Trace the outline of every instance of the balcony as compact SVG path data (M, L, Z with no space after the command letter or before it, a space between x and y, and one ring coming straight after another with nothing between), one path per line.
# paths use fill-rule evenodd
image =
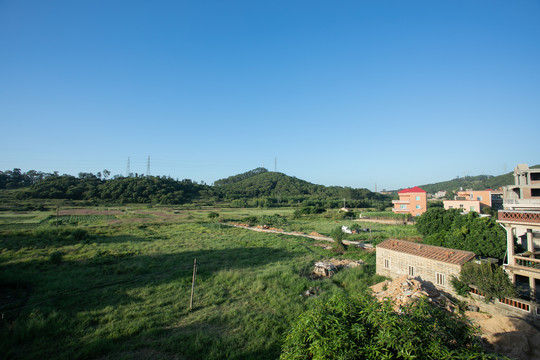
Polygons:
M517 223L536 224L540 225L540 211L528 211L506 210L499 210L498 213L498 222L510 222Z
M540 208L540 199L505 199L502 204L506 207L510 207L529 208Z
M410 201L408 200L392 200L392 203L395 204L410 204Z
M514 258L515 262L514 266L518 266L525 267L538 270L540 269L540 259L533 258L517 255Z

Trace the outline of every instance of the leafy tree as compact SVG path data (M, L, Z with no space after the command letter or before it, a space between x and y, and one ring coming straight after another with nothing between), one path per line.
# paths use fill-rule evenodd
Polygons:
M451 283L458 294L463 295L465 291L468 292L468 285L474 285L485 297L485 301L487 302L494 298L500 298L513 297L517 296L517 291L504 270L500 267L490 263L482 263L478 264L470 262L463 265L459 278L452 278Z
M465 250L473 252L478 255L493 257L499 259L503 259L506 249L506 235L504 230L497 224L493 218L485 217L480 217L476 212L471 212L465 215L460 214L458 209L445 210L440 208L432 208L417 218L416 226L419 233L423 235L425 243L433 245Z
M340 293L325 302L319 301L301 315L288 332L282 348L281 359L486 359L495 358L484 353L475 336L475 332L468 322L456 315L431 305L425 298L404 308L402 314L394 313L391 302L380 303L368 295L353 297Z

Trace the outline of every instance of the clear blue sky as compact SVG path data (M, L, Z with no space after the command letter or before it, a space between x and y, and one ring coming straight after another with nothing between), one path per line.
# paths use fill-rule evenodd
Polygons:
M468 1L313 1L192 1L0 0L0 170L20 169L73 174L109 170L114 174L125 174L128 156L133 173L146 173L147 157L151 156L151 174L209 182L265 165L271 171L277 156L277 170L317 184L393 189L452 179L457 176L487 174L498 175L520 163L540 164L540 0Z

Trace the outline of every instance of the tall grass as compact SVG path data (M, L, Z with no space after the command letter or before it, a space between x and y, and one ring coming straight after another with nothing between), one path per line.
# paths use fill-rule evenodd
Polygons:
M293 320L317 297L306 297L301 294L314 285L321 289L321 298L343 289L353 292L363 291L378 279L374 274L374 256L353 248L343 257L362 258L368 262L364 268L343 270L332 279L312 280L305 274L315 261L334 254L313 245L313 240L282 235L257 233L246 230L221 226L211 221L199 210L184 210L191 214L191 220L182 212L173 223L145 223L129 222L107 226L62 227L40 227L33 230L13 230L0 232L0 299L16 298L0 302L0 311L6 315L0 326L0 351L5 358L25 359L42 358L138 358L241 359L245 358L276 359L279 355L283 334ZM198 265L194 310L189 310L193 261L196 257ZM228 214L236 217L242 210Z

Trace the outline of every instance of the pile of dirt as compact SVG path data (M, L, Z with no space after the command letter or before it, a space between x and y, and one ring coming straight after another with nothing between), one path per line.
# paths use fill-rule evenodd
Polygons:
M480 328L481 334L481 340L486 351L502 354L512 359L521 360L527 360L540 359L540 331L522 319L513 317L499 316L492 316L488 314L471 312L466 312L467 317Z
M322 235L314 231L312 232L308 235L313 236L324 237L324 235Z
M382 301L385 299L390 299L394 304L394 310L400 314L402 308L420 298L427 297L429 301L446 309L451 312L455 312L455 305L445 296L438 291L435 287L410 276L405 275L392 281L388 280L370 287L378 301Z
M268 225L257 225L256 228L261 229L267 230L271 230L283 232L283 229L275 228Z

